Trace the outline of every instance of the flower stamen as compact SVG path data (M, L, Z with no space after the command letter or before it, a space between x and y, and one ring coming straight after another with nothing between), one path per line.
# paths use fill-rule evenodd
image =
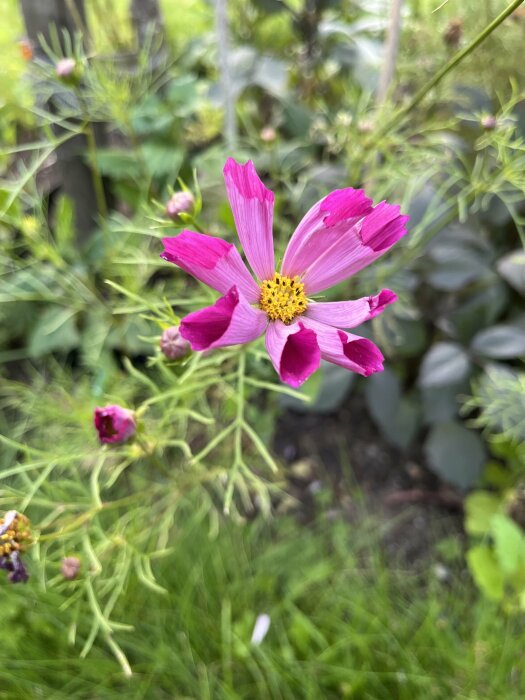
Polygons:
M300 282L298 276L291 278L280 274L276 272L271 280L270 279L264 280L261 286L261 294L259 302L260 307L268 316L272 320L280 320L286 324L288 324L297 316L303 313L307 308L308 304L306 295L304 291L304 284Z

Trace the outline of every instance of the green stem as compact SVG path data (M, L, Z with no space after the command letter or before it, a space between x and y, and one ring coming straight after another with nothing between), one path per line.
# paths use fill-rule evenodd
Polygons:
M524 0L515 0L503 11L466 47L457 53L426 83L416 93L409 103L394 114L392 118L381 128L374 135L375 138L385 136L391 129L391 128L402 120L422 101L429 91L437 85L442 79L471 53L513 12L522 4Z
M103 226L107 224L108 211L102 178L97 161L97 148L92 124L87 121L84 131L86 137L90 162L93 183L98 210L103 220Z

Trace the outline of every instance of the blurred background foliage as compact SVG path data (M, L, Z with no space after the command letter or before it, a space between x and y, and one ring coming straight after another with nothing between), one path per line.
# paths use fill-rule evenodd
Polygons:
M404 3L395 77L384 100L376 96L389 26L389 1L230 0L227 91L234 104L234 139L225 139L225 89L213 3L200 0L161 1L162 23L140 40L126 0L86 0L84 35L54 33L28 57L20 8L13 0L0 0L0 169L0 240L1 503L25 511L43 534L34 550L34 582L28 590L12 591L4 625L20 631L37 615L41 648L54 638L56 658L66 656L75 693L91 684L106 643L125 669L129 658L138 675L135 697L166 697L172 691L188 697L465 697L520 698L524 687L509 645L490 673L500 640L522 633L519 611L525 606L524 376L525 338L525 101L521 50L525 33L525 11L520 7L411 109L415 93L510 4L504 0L445 2L410 0ZM387 357L386 371L365 380L330 366L293 393L278 386L257 344L241 357L231 350L169 364L157 348L160 332L214 297L159 259L160 237L193 226L236 239L220 173L227 155L251 160L276 195L274 235L279 253L304 212L331 189L362 186L373 199L395 201L411 216L410 232L390 256L330 292L330 298L360 297L389 286L401 297L394 307L356 332L375 338ZM382 528L373 518L350 526L358 541L350 545L347 525L306 529L283 515L272 526L249 522L258 514L301 509L301 498L290 506L288 461L271 456L279 417L289 411L307 423L311 416L342 415L368 412L379 438L400 465L416 461L465 501L466 561L479 590L509 615L506 623L482 603L462 616L473 594L457 552L446 563L449 579L440 583L428 561L424 574L373 557L380 540L360 543L367 528ZM112 451L97 450L91 424L93 406L109 400L137 408L144 423L139 441ZM66 144L73 142L94 178L89 236L81 225L82 191L68 190L61 164ZM4 697L34 697L35 687L56 688L52 676L17 660ZM249 647L249 631L262 604L283 614L268 638L269 652ZM167 218L164 204L181 183L197 197L196 210L183 221ZM62 556L81 551L85 567L80 581L65 583L57 573ZM82 74L78 85L67 85L56 77L55 64L63 55L74 55ZM316 508L326 519L340 496L329 491L326 473ZM231 610L243 566L255 579L241 605ZM35 658L29 642L16 633L6 655ZM293 595L296 566L307 573L313 589ZM117 678L95 691L98 698L121 692ZM152 635L162 652L156 661L144 640ZM66 651L63 628L67 623L75 649ZM450 683L437 687L434 676L446 669ZM92 653L92 666L78 664L78 652ZM391 629L376 622L389 606ZM162 600L179 622L162 619ZM222 508L242 527L238 531L219 514ZM303 543L297 564L290 553L300 537ZM153 619L140 621L140 609L150 605ZM208 613L217 625L212 631L199 620ZM372 579L378 599L365 599ZM203 589L184 588L185 576ZM428 660L422 647L441 650ZM203 554L192 569L193 547ZM54 605L64 613L59 623L52 615ZM356 614L354 594L365 606ZM317 565L314 550L327 552ZM128 619L141 628L130 634Z

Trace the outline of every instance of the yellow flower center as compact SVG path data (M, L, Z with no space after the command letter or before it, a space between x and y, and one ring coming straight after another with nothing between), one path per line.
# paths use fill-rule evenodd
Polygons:
M259 302L260 308L267 313L268 317L272 320L280 320L286 324L288 324L298 315L302 314L307 308L308 303L306 295L304 291L304 284L299 281L299 277L290 278L275 272L273 279L266 279L261 285L261 294Z
M9 555L15 551L19 551L23 552L31 542L31 536L29 530L29 522L26 516L18 513L6 527L4 518L0 518L0 556Z

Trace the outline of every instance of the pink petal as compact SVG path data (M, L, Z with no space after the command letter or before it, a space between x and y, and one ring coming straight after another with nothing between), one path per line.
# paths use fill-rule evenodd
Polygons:
M315 332L320 349L322 358L333 363L364 376L369 376L374 373L383 370L383 355L374 343L368 339L343 331L313 320L305 318L304 325Z
M260 295L260 289L250 274L235 246L221 239L187 230L183 230L180 234L174 237L163 238L164 251L161 255L162 258L177 265L185 271L209 286L224 294L235 284L239 289L245 299L252 303L256 303Z
M237 287L233 285L226 295L218 299L214 305L192 313L182 319L179 327L182 337L189 341L193 349L198 351L250 342L260 336L265 330L267 323L267 317L265 313L250 306L248 302L241 296Z
M299 225L291 240L283 260L283 274L290 276L298 275L302 277L308 294L314 294L338 283L357 272L378 258L406 233L406 223L409 217L400 214L399 207L382 202L373 209L363 192L349 188L331 194L311 210Z
M362 217L372 210L372 200L367 197L363 190L356 190L352 188L347 188L340 190L336 190L314 205L303 218L290 240L284 255L282 267L283 274L292 277L296 275L302 275L317 259L324 251L338 241L352 226L356 226Z
M259 280L272 279L275 269L272 228L274 197L273 193L265 187L257 175L252 161L248 161L245 165L238 164L233 158L228 158L224 168L225 183L239 238L247 258Z
M390 290L384 289L379 294L354 300L339 302L310 302L304 316L313 319L322 323L341 328L352 328L376 316L382 312L386 306L396 301L398 297Z
M300 386L320 365L320 351L315 332L307 328L302 322L286 325L280 321L269 323L266 335L266 347L273 364L282 381L294 387Z

